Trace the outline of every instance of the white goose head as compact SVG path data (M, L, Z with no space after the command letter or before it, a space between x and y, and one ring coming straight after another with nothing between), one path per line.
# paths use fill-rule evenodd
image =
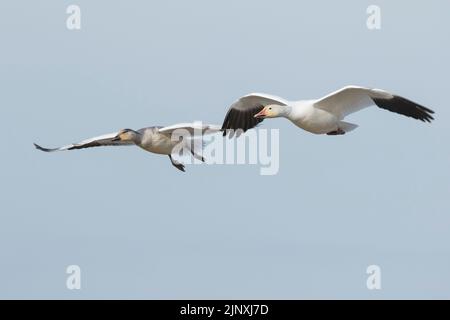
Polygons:
M275 104L271 104L266 106L265 106L262 110L253 116L256 118L262 119L269 118L283 117L287 116L290 107Z

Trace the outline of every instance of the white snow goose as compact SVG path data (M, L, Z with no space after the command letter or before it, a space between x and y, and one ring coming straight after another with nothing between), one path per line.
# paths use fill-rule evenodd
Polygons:
M267 94L254 93L244 96L231 105L225 117L222 127L223 135L233 136L235 131L239 130L243 132L258 125L263 119L281 117L287 118L297 126L309 132L316 134L341 135L354 129L358 125L342 121L346 116L367 107L375 105L381 108L425 122L430 122L434 119L432 115L433 111L410 100L383 90L354 86L347 86L316 100L289 101L279 97Z

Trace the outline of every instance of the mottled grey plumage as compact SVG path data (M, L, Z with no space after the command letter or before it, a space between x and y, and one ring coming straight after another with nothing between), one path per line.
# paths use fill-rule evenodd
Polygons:
M205 125L194 123L184 123L166 127L156 126L142 128L136 131L129 129L120 130L119 132L107 134L82 141L83 142L68 145L58 148L45 148L38 145L34 144L37 149L46 152L50 152L80 149L102 146L114 146L135 145L149 152L159 154L168 155L173 166L184 172L184 165L173 159L172 153L177 145L180 149L187 149L197 159L204 161L202 155L197 153L194 142L197 137L206 133L214 133L220 131L220 127L213 125ZM176 132L177 136L172 136Z

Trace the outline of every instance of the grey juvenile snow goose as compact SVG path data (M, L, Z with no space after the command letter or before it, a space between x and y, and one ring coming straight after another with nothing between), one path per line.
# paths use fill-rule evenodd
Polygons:
M172 134L177 130L177 136L181 136L181 142L183 146L188 149L195 158L204 161L203 157L195 152L194 143L199 134L214 133L220 131L220 127L215 125L204 125L196 123L182 123L164 127L148 127L137 130L127 129L123 129L118 132L103 135L95 137L76 143L57 148L50 149L34 144L37 149L46 152L52 152L79 149L102 146L115 146L136 145L147 151L158 154L168 155L173 166L184 172L185 170L184 165L172 158L172 152L176 146L180 143L179 139L172 139ZM183 138L183 133L187 133L190 135L186 138Z

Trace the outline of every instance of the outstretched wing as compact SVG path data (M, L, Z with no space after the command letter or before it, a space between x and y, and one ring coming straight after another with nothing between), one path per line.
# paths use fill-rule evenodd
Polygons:
M252 93L241 98L231 105L225 117L222 127L223 135L227 135L227 130L232 130L229 135L231 138L236 130L240 129L244 132L258 125L264 119L255 118L254 115L262 110L267 105L273 104L284 105L288 105L288 101L282 98L268 94L258 93Z
M427 108L407 99L390 93L380 89L374 89L355 86L347 86L315 101L313 105L317 108L325 110L335 115L341 120L347 115L373 105L376 105L381 108L426 122L430 122L434 119L432 115L435 112Z
M78 143L68 145L57 148L45 148L38 145L34 142L34 146L39 150L46 152L50 152L70 150L88 148L92 147L105 146L114 146L133 145L133 142L129 141L113 141L111 140L117 136L118 132L112 133L99 136L84 140Z
M182 123L176 124L169 126L163 127L158 129L158 132L170 136L174 131L178 130L182 131L183 130L188 131L192 138L193 137L198 135L202 135L206 133L216 133L221 131L221 127L217 125L208 124L204 124L201 122L194 122L192 123Z

